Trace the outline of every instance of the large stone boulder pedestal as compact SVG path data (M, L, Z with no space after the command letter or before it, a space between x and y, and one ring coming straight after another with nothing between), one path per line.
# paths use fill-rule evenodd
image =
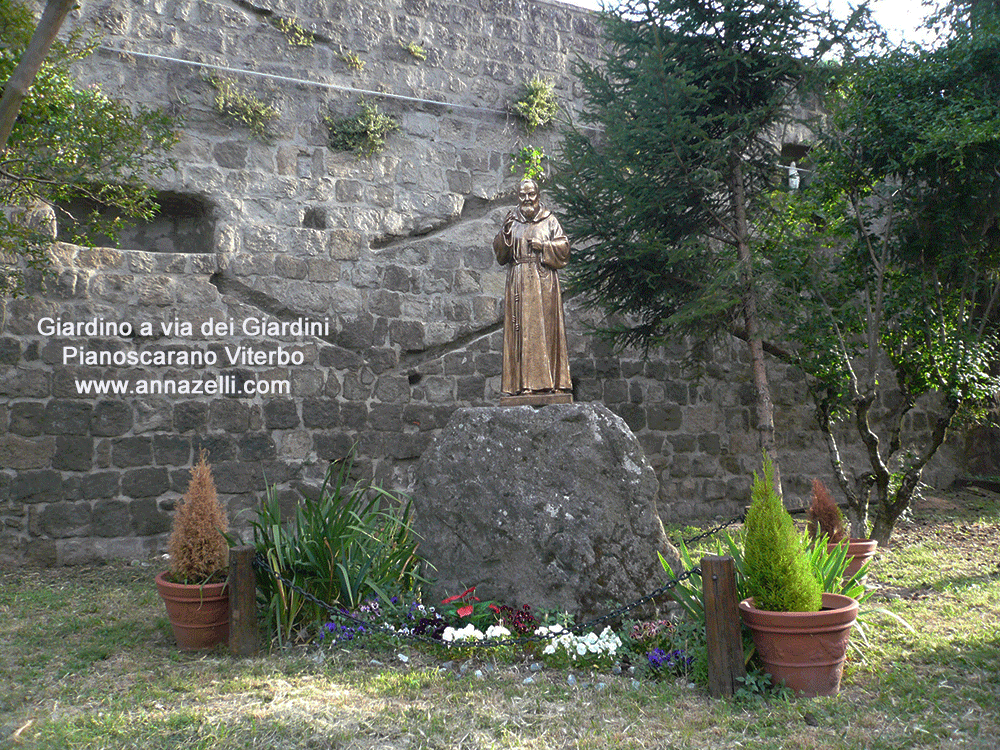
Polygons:
M668 577L659 563L658 551L679 571L679 557L665 535L655 504L659 484L637 441L622 419L598 403L564 405L467 408L458 410L418 462L413 500L416 509L415 530L421 535L420 554L436 568L427 573L437 582L432 593L441 598L475 586L479 599L567 611L585 620L626 604L660 587Z

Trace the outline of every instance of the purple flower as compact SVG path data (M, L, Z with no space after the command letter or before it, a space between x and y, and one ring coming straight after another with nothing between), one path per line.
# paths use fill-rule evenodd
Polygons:
M364 625L359 624L353 627L346 626L333 622L327 622L321 629L319 635L320 640L324 640L328 634L333 640L333 644L351 641L358 637L364 635L367 631Z
M682 672L688 668L693 661L693 657L686 655L684 651L676 649L666 653L663 649L657 648L647 653L647 658L651 668L655 670L667 670L675 672Z

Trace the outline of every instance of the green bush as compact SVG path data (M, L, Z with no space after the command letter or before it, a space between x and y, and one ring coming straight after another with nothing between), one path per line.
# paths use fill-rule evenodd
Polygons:
M398 122L392 117L381 112L377 105L362 101L360 105L361 111L353 117L339 118L330 115L323 119L328 131L328 144L331 149L337 151L354 151L360 155L370 157L384 148L389 134L400 127Z
M353 453L344 460L330 465L318 497L304 497L291 520L283 519L279 501L273 486L269 487L253 525L255 550L265 558L269 566L297 586L327 604L352 611L367 599L377 597L387 602L394 595L412 592L425 582L419 571L422 564L416 553L418 543L411 527L412 504L385 491L373 483L350 482ZM258 586L267 620L280 644L305 636L330 619L327 609L311 602L307 598L266 571L258 570Z
M552 82L539 76L535 76L523 85L519 93L519 98L510 104L510 110L522 120L528 133L533 133L538 127L546 127L554 121L558 111L558 102Z
M793 612L818 611L822 604L822 585L812 568L810 558L788 512L774 489L774 466L765 453L762 476L754 475L751 505L747 513L744 538L744 559L748 580L748 590L758 608L771 611Z

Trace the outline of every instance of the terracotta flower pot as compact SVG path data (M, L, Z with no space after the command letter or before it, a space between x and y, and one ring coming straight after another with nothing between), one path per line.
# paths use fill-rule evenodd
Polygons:
M859 606L857 600L838 594L823 593L823 609L816 612L775 612L757 609L751 597L740 602L739 607L743 621L751 631L756 648L766 671L775 683L782 682L797 694L810 696L838 694L851 629L855 623Z
M847 554L848 564L844 576L844 581L848 580L869 560L873 558L877 550L878 543L877 540L857 538L851 538L848 540L842 540L836 544L842 545L847 542ZM832 551L836 545L834 544L828 544L828 551Z
M168 581L164 572L156 576L156 584L160 595L164 602L178 647L182 650L197 650L209 648L227 641L229 633L229 593L227 582L198 585L179 584Z

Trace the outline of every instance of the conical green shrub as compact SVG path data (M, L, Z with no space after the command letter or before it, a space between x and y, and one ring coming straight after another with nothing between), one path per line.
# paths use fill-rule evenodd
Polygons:
M790 612L818 611L822 605L822 586L813 571L801 537L796 530L792 519L774 488L774 466L765 452L762 476L754 473L751 505L747 513L744 531L744 559L747 570L749 592L757 609Z

